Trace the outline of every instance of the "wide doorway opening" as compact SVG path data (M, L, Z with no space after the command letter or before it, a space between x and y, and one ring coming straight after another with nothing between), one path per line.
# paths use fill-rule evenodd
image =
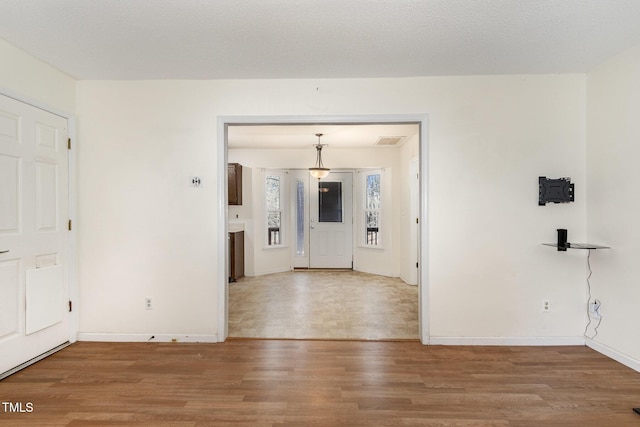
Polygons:
M367 339L418 339L427 342L424 308L426 304L426 252L421 249L426 241L426 230L421 219L426 211L426 200L421 191L425 186L420 165L426 164L425 135L426 117L375 117L357 119L345 117L220 117L220 135L223 139L221 172L234 170L235 175L220 176L226 198L220 208L224 234L242 242L241 254L225 242L223 250L227 255L221 268L225 273L219 289L220 337ZM309 170L316 160L316 135L324 134L322 153L324 164L330 171L326 177L310 177ZM239 256L242 260L242 275L229 276ZM233 183L239 176L241 188ZM367 313L379 313L367 320ZM272 332L253 332L266 329Z

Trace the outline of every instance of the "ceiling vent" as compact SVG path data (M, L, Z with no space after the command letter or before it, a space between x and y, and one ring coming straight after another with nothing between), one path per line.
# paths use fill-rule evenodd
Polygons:
M404 136L385 136L383 137L379 137L376 143L376 145L383 146L395 146L399 144L406 137Z

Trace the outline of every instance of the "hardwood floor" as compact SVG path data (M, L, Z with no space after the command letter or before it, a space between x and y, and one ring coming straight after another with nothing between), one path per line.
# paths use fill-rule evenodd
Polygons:
M110 425L163 426L560 426L639 426L640 417L631 411L633 406L640 406L640 374L586 347L470 347L424 346L416 342L231 340L220 344L121 343L77 343L0 382L0 400L27 408L31 404L32 412L10 413L0 405L0 426L106 426Z
M229 286L229 337L257 338L332 339L418 339L418 287L408 285L400 279L352 271L297 271L253 277L245 277Z

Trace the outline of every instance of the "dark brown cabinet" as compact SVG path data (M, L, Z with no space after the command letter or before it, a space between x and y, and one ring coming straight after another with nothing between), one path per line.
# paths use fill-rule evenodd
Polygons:
M244 231L235 231L233 232L229 232L229 257L230 261L229 272L229 281L232 282L236 281L242 277L244 277Z
M228 163L228 205L242 205L242 165L235 163Z

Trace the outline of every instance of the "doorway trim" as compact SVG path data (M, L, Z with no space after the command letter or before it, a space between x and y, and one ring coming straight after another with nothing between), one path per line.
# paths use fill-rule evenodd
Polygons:
M413 123L419 125L419 155L420 177L419 185L420 201L419 222L420 226L419 245L418 299L419 333L421 344L430 344L428 309L429 305L428 258L428 216L428 127L429 123L427 114L400 114L398 115L357 115L321 116L217 116L217 123L217 188L219 196L217 209L218 253L223 255L218 257L217 304L218 309L217 326L218 342L224 342L228 336L228 265L229 253L227 241L228 230L227 217L228 205L227 182L228 126L237 125L285 125L318 124L348 125L359 124L400 124Z

